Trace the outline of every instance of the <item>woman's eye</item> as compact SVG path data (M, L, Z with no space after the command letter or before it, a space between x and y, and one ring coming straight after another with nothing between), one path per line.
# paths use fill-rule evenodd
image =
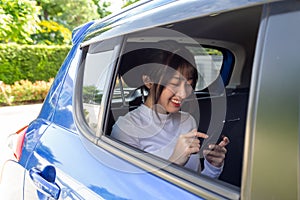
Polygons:
M179 86L179 83L175 82L168 83L172 86Z
M185 84L186 87L191 87L191 83L187 82Z

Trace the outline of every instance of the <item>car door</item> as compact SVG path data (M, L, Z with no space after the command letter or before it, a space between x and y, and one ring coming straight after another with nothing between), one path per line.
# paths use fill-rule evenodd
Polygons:
M50 196L55 199L139 199L142 195L144 199L154 199L161 195L159 191L164 191L163 199L168 199L172 198L189 199L199 198L184 189L180 189L174 184L167 182L146 170L138 166L147 164L145 162L125 154L129 159L120 158L120 152L116 153L117 149L106 143L99 141L102 120L104 119L103 111L105 106L105 101L117 58L117 55L122 45L121 38L117 38L109 40L98 42L82 48L82 57L78 68L77 75L78 79L76 87L74 89L75 97L82 94L82 98L76 100L81 104L81 108L77 108L75 120L78 125L78 131L69 127L63 126L63 122L51 123L43 133L32 133L36 130L32 130L30 134L42 134L32 154L27 161L25 177L24 192L24 199L44 199ZM54 121L68 116L68 111L56 111L62 116L54 116ZM59 98L62 102L66 102L66 91L62 90ZM67 109L61 103L57 105L57 110ZM74 75L72 67L76 66L70 66L68 77ZM71 118L66 121L73 121ZM67 87L72 88L69 84ZM152 170L159 171L153 168Z

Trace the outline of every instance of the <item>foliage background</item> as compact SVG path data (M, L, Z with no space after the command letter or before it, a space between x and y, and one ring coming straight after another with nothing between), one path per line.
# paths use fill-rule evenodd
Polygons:
M0 0L0 21L1 25L0 30L0 43L9 43L13 42L19 44L71 44L71 31L76 27L86 22L104 17L112 13L108 9L111 4L110 2L101 0ZM47 42L43 42L43 40L47 40Z
M89 21L99 19L111 14L110 8L111 2L108 0L0 0L0 97L0 105L6 105L19 104L23 102L40 101L44 99L58 70L63 62L71 46L71 31L75 28ZM125 7L140 0L122 0L124 8Z
M17 0L0 0L0 21L1 25L0 32L0 42L3 43L13 42L21 44L27 44L32 43L32 39L30 38L30 34L34 33L38 28L36 22L39 21L38 14L40 9L36 6L34 1L26 0L19 1Z
M28 45L6 44L0 44L0 80L7 84L12 84L17 81L22 80L28 80L34 82L38 80L42 80L47 81L55 76L70 49L70 46L56 46L34 45Z

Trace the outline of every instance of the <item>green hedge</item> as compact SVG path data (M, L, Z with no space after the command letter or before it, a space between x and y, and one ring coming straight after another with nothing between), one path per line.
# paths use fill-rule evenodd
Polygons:
M48 81L37 81L33 83L27 80L21 80L16 82L12 85L8 85L1 82L0 83L0 106L13 105L25 104L32 103L41 103L45 98L54 80L54 78L52 78Z
M38 81L40 80L47 81L51 78L55 77L58 70L63 62L71 47L72 46L57 46L35 45L28 45L6 44L0 44L0 81L2 81L6 84L12 84L20 80L28 80L32 82Z

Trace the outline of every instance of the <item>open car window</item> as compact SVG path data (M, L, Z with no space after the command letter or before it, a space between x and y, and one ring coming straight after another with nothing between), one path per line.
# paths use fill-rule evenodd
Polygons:
M151 69L158 63L146 63L150 59L146 52L150 49L158 49L170 52L181 52L177 49L177 44L187 50L190 57L184 58L185 54L179 55L186 60L191 59L194 67L197 78L193 92L185 101L186 103L181 107L181 111L188 113L195 119L196 127L200 122L200 108L197 99L208 98L211 91L225 106L224 93L218 93L219 96L216 96L216 91L209 89L212 84L219 91L224 91L224 83L229 81L222 79L222 71L227 67L226 71L231 71L234 63L233 60L228 61L226 55L230 52L223 48L218 47L201 43L195 39L179 33L161 28L127 35L121 55L113 87L106 133L110 136L113 129L117 127L116 123L120 118L124 119L125 116L145 103L145 101L148 97L149 91L144 89L143 74L153 70ZM225 115L225 109L219 111L224 118ZM217 142L219 135L214 137L212 142ZM210 113L207 113L206 119L210 119ZM203 154L201 154L201 159L203 162ZM131 128L129 132L135 132ZM119 140L126 143L126 140ZM133 147L138 147L134 143ZM201 95L203 90L204 96ZM200 96L197 95L200 91ZM174 44L174 48L172 45L169 44ZM223 53L227 51L227 54ZM164 68L163 64L161 67ZM160 36L160 34L165 36Z

